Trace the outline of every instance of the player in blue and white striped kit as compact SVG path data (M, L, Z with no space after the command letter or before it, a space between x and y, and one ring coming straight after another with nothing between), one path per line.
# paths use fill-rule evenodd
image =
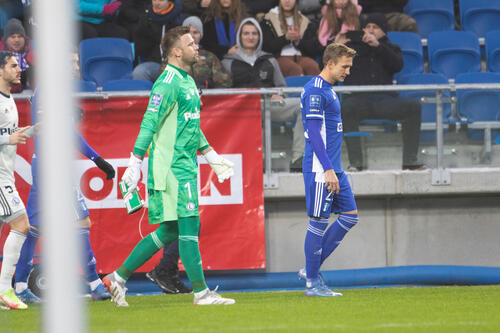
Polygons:
M34 295L28 287L28 278L33 265L33 260L36 244L40 236L40 209L39 200L40 192L38 176L39 138L35 136L35 151L32 158L31 165L32 178L33 180L30 190L27 207L27 212L31 227L30 231L22 247L19 260L16 267L15 284L15 292L18 298L27 303L39 303L40 301L36 295ZM79 232L82 245L82 253L80 258L82 269L91 290L91 296L93 300L105 300L111 297L104 287L96 271L96 261L91 247L89 235L91 223L88 210L82 194L79 188L75 185L74 190L74 204L75 218L80 228ZM115 171L112 166L101 157L93 150L79 133L77 133L77 145L80 152L95 163L106 175L106 179L112 179L115 175ZM41 112L37 105L37 97L38 93L36 90L31 101L31 117L34 125L37 121Z
M341 165L341 149L343 137L342 123L339 99L333 88L333 83L342 82L349 73L356 52L343 44L331 43L325 50L323 56L324 67L321 73L306 84L301 96L301 106L306 142L303 163L303 173L307 210L310 219L305 240L305 247L306 267L299 271L299 277L306 278L306 296L341 296L342 294L332 292L325 284L319 274L320 266L329 255L334 251L345 235L358 221L358 213L356 203L349 183ZM331 212L339 215L337 220L328 228L328 222Z

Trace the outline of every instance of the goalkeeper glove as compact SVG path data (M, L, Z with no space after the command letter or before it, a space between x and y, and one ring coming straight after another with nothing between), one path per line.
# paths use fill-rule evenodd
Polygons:
M107 181L108 180L113 179L115 175L115 171L111 164L106 161L101 157L97 157L94 161L98 168L105 172Z
M122 179L128 187L128 193L132 193L133 190L136 189L140 178L141 170L142 160L137 158L131 153L127 169L125 171L122 177Z
M229 178L235 174L233 169L234 163L222 157L218 154L212 149L212 150L203 155L212 168L218 177L219 182L222 183L224 180Z

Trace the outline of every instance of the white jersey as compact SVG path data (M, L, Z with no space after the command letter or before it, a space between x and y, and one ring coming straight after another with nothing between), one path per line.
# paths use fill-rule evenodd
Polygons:
M15 180L14 175L17 145L9 145L9 136L18 129L18 111L12 95L7 96L0 92L0 184L10 184L14 185Z

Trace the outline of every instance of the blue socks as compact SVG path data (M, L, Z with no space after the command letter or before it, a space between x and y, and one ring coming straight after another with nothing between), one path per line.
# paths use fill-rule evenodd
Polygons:
M337 247L341 242L347 232L357 223L359 219L358 214L340 214L338 218L328 229L324 235L322 241L322 250L321 259L320 263L322 264L328 257Z
M321 264L322 251L322 241L324 233L328 225L328 219L324 218L311 218L310 220L305 239L305 244L304 248L306 260L306 265L307 279L314 283L318 280L319 269Z
M38 229L31 228L23 245L21 249L20 256L16 266L15 283L27 283L29 275L32 269L33 265L33 259L36 246L38 240L40 236Z
M83 247L82 246L81 262L81 266L86 278L89 283L100 279L96 271L96 260L92 251L90 242L89 233L89 228L80 228L80 234Z
M326 230L328 226L328 218L311 218L309 224L306 235L304 248L306 260L306 270L308 282L315 283L319 281L319 271L322 264L337 247L340 243L346 234L359 220L358 214L340 214L337 220Z

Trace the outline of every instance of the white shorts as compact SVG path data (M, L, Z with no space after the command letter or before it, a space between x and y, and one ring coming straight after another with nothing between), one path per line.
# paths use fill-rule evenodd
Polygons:
M19 216L23 215L26 211L25 207L14 184L0 184L0 220L8 223Z

